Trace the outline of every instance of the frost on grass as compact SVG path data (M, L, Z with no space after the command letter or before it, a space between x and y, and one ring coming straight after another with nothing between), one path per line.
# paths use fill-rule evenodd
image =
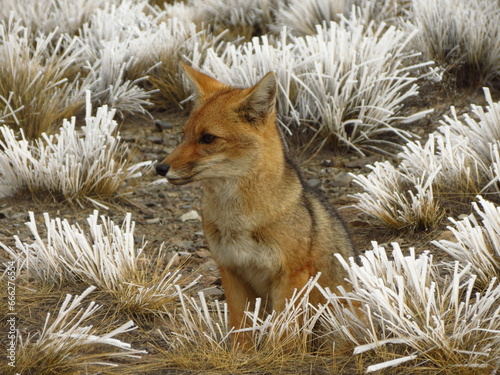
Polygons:
M299 121L294 109L295 94L293 77L297 68L298 62L294 46L287 42L287 30L283 29L278 40L271 40L265 35L260 38L254 38L249 42L239 45L226 43L223 49L209 48L204 56L194 55L192 61L195 66L201 67L203 71L226 84L239 87L249 87L255 85L268 71L273 71L277 75L279 91L277 98L278 106L281 116L279 120L284 124L288 123L284 118L291 117Z
M38 137L44 132L52 132L63 118L68 118L83 107L83 89L78 83L78 78L69 81L68 76L80 76L76 73L79 67L73 63L83 54L84 48L78 38L58 34L54 31L44 35L34 36L27 27L11 19L8 23L0 23L0 97L4 98L0 103L0 113L9 107L17 114L4 120L7 125L24 129L24 135L30 139Z
M359 209L375 218L385 226L399 230L407 229L412 230L425 230L433 228L443 217L444 211L434 196L433 183L437 173L430 174L425 172L420 176L408 175L398 169L387 161L383 163L377 163L373 166L369 166L372 170L367 176L361 175L355 175L353 181L364 188L365 192L356 194L359 201L356 205Z
M500 71L500 8L498 2L487 0L422 0L412 2L412 10L409 17L412 23L410 27L418 30L417 36L413 41L413 46L424 53L428 58L439 62L458 74L459 83L468 85L480 82L486 82L499 77Z
M484 108L480 106L472 105L472 114L465 114L461 120L452 107L450 116L445 116L438 131L431 134L427 142L422 145L419 141L407 143L399 155L401 162L395 167L386 163L377 163L372 167L372 172L366 176L354 176L354 182L363 187L366 192L355 194L359 201L357 205L362 211L380 220L384 225L397 229L407 228L412 229L429 229L437 225L444 216L444 210L450 207L449 202L463 201L468 202L472 201L476 195L487 193L492 200L497 199L500 193L498 186L500 158L499 150L500 136L498 130L500 122L500 103L493 103L489 90L485 88L485 94L488 105ZM401 214L406 212L416 212L414 217Z
M314 329L323 309L311 306L308 302L309 294L318 286L316 277L308 282L301 291L296 291L286 304L283 312L279 313L274 311L268 314L263 314L262 309L264 301L257 299L253 306L249 306L245 313L249 327L237 330L229 325L227 304L219 301L208 301L201 291L197 297L186 294L177 286L181 306L176 315L176 320L168 333L160 333L170 349L164 349L164 361L169 366L193 368L193 364L199 370L221 370L235 372L245 370L275 372L292 363L298 367L309 368L314 362L314 356L310 355L313 349ZM252 347L243 361L240 350L232 349L231 336L236 333L247 337Z
M358 343L353 354L372 352L380 358L398 357L396 360L382 361L367 368L367 372L373 372L384 368L403 364L408 361L412 365L425 360L425 366L443 370L472 371L477 368L493 371L500 367L500 307L497 302L500 297L500 286L496 278L490 279L487 288L481 292L477 292L476 276L472 275L470 265L461 268L457 261L450 271L445 271L443 264L434 264L432 255L427 252L417 256L411 247L408 255L404 255L398 244L393 244L392 254L387 254L385 249L373 242L373 250L365 252L361 259L361 265L344 263L354 290L345 294L361 302L367 317L364 337ZM338 317L331 315L333 328L339 326Z
M117 2L113 0L40 0L36 1L22 0L3 0L0 10L0 22L6 21L10 18L21 21L22 25L32 30L45 34L49 34L55 31L60 34L76 35L81 26L90 16L96 9L102 7L105 3Z
M198 297L189 296L178 290L181 306L177 314L178 324L167 334L161 334L171 349L165 350L165 360L169 365L190 366L195 362L197 370L222 369L239 372L246 368L271 370L279 357L287 363L308 363L313 349L317 358L328 357L349 351L355 356L364 353L363 361L367 360L367 373L390 367L400 367L403 373L410 368L421 365L427 369L465 373L479 369L492 372L500 367L500 307L498 303L500 288L496 278L491 278L485 288L478 292L478 283L470 265L460 266L457 261L451 268L446 264L435 263L429 251L417 256L413 248L405 255L397 243L390 254L373 242L373 250L367 251L361 256L359 265L352 260L339 259L348 272L348 279L352 286L350 290L340 289L335 293L318 285L317 279L311 279L304 289L295 293L287 303L283 312L264 314L260 310L260 299L246 311L248 327L238 331L228 326L228 310L226 305L217 301L208 301L201 292ZM231 349L230 338L235 332L246 333L254 346L244 361L236 359L239 353ZM328 303L314 307L307 302L309 294L318 288Z
M141 247L136 247L134 234L135 222L131 220L131 215L127 213L121 227L96 211L87 218L88 229L83 229L77 224L71 224L65 219L50 219L49 214L44 214L45 228L39 232L34 214L30 212L30 220L27 225L35 239L34 243L25 243L15 236L17 252L0 243L0 244L30 275L43 284L62 285L69 283L81 283L98 286L99 290L111 295L121 310L138 316L151 314L158 315L170 313L172 302L177 299L175 285L180 284L184 291L195 285L197 278L189 282L181 273L180 268L172 270L175 257L168 261L162 248L155 254L148 256L143 253L145 244ZM42 236L43 231L46 235Z
M38 334L26 337L19 337L19 345L16 352L16 370L23 373L52 374L74 373L82 371L98 371L110 366L118 366L117 359L121 362L129 358L138 358L147 352L133 349L130 344L120 340L114 337L131 331L137 328L131 320L107 333L103 334L87 322L95 316L101 306L91 301L86 308L80 307L83 301L96 287L89 287L79 296L67 295L55 317L48 312L44 326Z
M372 21L390 23L398 23L398 17L404 15L408 10L410 1L390 0L312 0L308 1L294 0L279 3L275 12L276 22L279 28L285 26L290 29L292 34L297 35L311 35L316 33L316 26L333 21L338 22L342 16L348 17L353 14L362 19L367 25Z
M302 37L289 37L287 28L283 28L278 38L261 37L240 45L228 43L217 50L209 49L204 57L196 55L192 62L206 73L227 84L238 86L252 86L268 71L273 71L278 75L279 92L278 97L279 119L282 124L293 124L296 131L306 131L306 126L314 131L313 142L317 137L321 144L329 143L334 146L352 148L362 153L362 146L376 148L383 143L377 140L382 132L391 132L406 139L412 135L395 127L398 123L415 121L425 115L427 111L404 117L401 112L405 100L418 94L417 77L411 76L428 63L413 65L409 62L417 56L407 52L405 48L412 36L383 24L377 27L374 23L368 25L353 17L350 21L343 18L340 23L331 22L317 27L314 35Z
M116 196L120 187L126 180L140 176L140 170L150 162L131 164L127 159L128 148L120 141L120 137L114 134L118 125L113 119L115 111L109 109L105 106L98 109L95 116L91 115L90 95L87 95L87 108L84 125L79 132L76 128L76 119L64 120L58 134L52 135L42 134L41 138L31 141L26 140L23 130L18 140L14 130L6 126L0 128L2 135L0 157L0 174L2 178L0 185L0 196L6 196L24 189L29 191L35 198L48 196L82 204L87 200L99 205L98 200Z
M430 112L426 111L409 116L401 116L401 110L405 100L418 94L417 77L411 76L420 68L430 63L411 65L411 59L418 56L407 52L406 47L413 36L383 24L376 26L373 22L367 25L355 18L348 21L343 18L340 23L325 24L317 27L315 35L292 39L297 51L298 61L304 62L295 75L299 86L295 107L302 119L306 119L315 130L315 137L320 137L325 142L332 142L338 147L350 147L362 153L359 144L375 148L384 142L378 140L381 133L392 132L406 140L412 135L395 127L398 123L415 121Z
M466 265L470 264L473 272L477 277L478 286L482 288L487 288L493 278L500 279L500 208L491 202L479 197L479 204L473 201L472 205L474 208L476 215L472 214L460 220L450 219L453 225L448 227L452 232L456 241L441 240L432 243L446 252L456 260Z

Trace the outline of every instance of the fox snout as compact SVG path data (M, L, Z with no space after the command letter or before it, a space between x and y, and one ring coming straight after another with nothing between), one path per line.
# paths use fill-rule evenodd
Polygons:
M166 176L170 168L170 166L166 164L162 163L156 165L156 170L158 174L162 176Z

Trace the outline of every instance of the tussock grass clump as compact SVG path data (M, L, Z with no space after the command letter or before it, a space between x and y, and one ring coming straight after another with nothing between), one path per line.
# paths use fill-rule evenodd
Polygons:
M353 14L363 19L368 25L371 21L389 23L398 23L398 17L403 16L407 13L411 1L391 0L313 0L307 1L292 0L280 3L276 12L276 22L279 27L285 26L290 29L292 34L302 36L315 34L317 25L333 21L338 22L343 16L348 17Z
M335 148L351 148L363 154L363 146L381 150L378 146L384 143L380 138L381 133L391 132L407 140L411 134L396 127L398 123L415 121L429 112L425 111L404 117L401 112L405 100L418 94L417 78L410 74L431 63L424 63L415 65L405 64L417 55L406 52L405 48L412 36L391 27L368 25L354 18L350 20L343 18L340 23L333 22L318 26L314 35L302 37L289 37L287 29L283 29L278 39L270 39L264 36L242 45L226 44L217 51L209 48L204 59L193 60L194 65L223 82L237 86L251 86L266 73L271 70L277 74L279 87L278 108L282 125L298 125L298 132L312 128L313 132L311 143L323 145L327 144Z
M488 194L491 200L497 199L500 192L498 185L499 178L498 169L500 158L499 150L500 136L498 129L500 122L500 103L493 103L489 90L484 88L488 106L484 107L472 105L472 113L464 115L463 119L459 119L454 108L451 109L451 116L445 116L441 122L442 126L437 131L430 135L428 141L422 145L419 141L407 143L399 155L402 162L396 167L378 163L371 167L373 171L367 176L354 176L354 182L363 187L366 192L355 194L359 201L357 205L362 211L378 219L386 226L397 229L408 228L412 230L422 228L422 215L409 216L403 217L402 212L423 212L426 224L422 229L429 229L437 225L444 216L445 211L453 208L449 202L453 202L456 209L456 202L469 203L479 194ZM420 206L415 208L414 197L410 200L401 198L410 194L419 196ZM401 180L406 182L402 184L394 182Z
M0 21L7 21L9 18L20 21L22 25L28 28L34 32L47 35L54 32L58 35L62 34L77 35L79 29L83 23L87 21L90 16L97 8L101 8L107 3L118 2L114 0L41 0L37 1L15 0L3 0L0 12Z
M430 174L424 172L421 176L405 173L404 169L400 170L387 161L382 163L378 162L373 166L368 166L372 170L367 176L361 175L355 175L353 181L364 188L365 192L355 194L359 201L356 205L360 210L375 218L385 226L399 230L426 230L433 229L442 219L445 213L438 200L435 199L433 185L436 173Z
M295 107L302 118L309 122L315 131L313 140L317 137L337 148L348 147L362 153L361 145L377 149L381 133L391 132L404 139L408 139L412 135L393 126L400 122L413 122L430 112L426 111L409 116L402 116L400 112L405 100L418 94L417 78L410 75L429 63L412 65L408 62L417 55L407 52L406 48L413 35L408 35L391 26L387 28L385 24L377 26L373 23L367 25L354 18L349 21L344 19L339 23L332 22L317 28L315 35L293 39L298 57L303 63L296 75L299 86Z
M20 190L28 190L34 198L47 196L73 203L83 204L86 200L99 205L98 200L116 196L123 182L128 179L140 176L140 170L151 162L132 164L126 158L128 148L120 140L119 136L113 135L118 125L113 119L115 111L109 109L105 106L98 109L95 116L91 115L90 93L88 93L85 123L80 132L76 128L76 118L74 117L69 121L65 119L59 133L54 135L42 134L42 137L33 141L28 141L22 130L18 141L15 131L6 126L0 128L3 139L0 143L0 174L2 178L0 185L0 196L10 195Z
M499 368L500 310L498 303L500 288L496 278L492 278L486 288L479 292L476 277L471 274L471 265L461 266L456 262L450 269L447 264L435 263L429 251L417 256L413 248L405 255L397 243L390 254L374 242L373 249L364 253L358 266L353 260L339 258L348 272L352 290L339 289L336 294L318 285L316 277L291 298L283 312L264 315L259 310L259 299L255 308L246 312L250 327L243 329L255 346L244 355L231 347L230 338L236 331L228 326L227 306L217 301L208 302L201 292L198 297L187 296L178 290L181 306L178 312L178 323L162 334L165 344L158 348L164 355L166 367L203 371L221 371L238 372L255 371L274 372L286 363L288 368L313 368L334 370L338 373L353 373L353 367L370 373L397 367L397 373L415 373L455 372L459 374L490 373ZM308 294L317 287L328 301L325 305L313 306L308 303ZM335 358L340 368L327 359Z
M84 47L77 38L70 38L66 35L56 36L55 32L36 37L30 33L29 29L23 26L18 22L11 21L0 25L0 97L4 98L0 103L0 113L8 107L15 111L15 115L4 119L4 123L10 126L23 129L25 136L31 139L39 137L43 132L50 133L56 130L63 118L68 118L78 112L84 106L84 92L76 79L79 66L74 64L75 60L83 54Z
M423 0L413 2L410 17L412 24L409 28L416 28L419 32L412 42L415 48L423 51L426 57L440 63L455 74L459 85L481 85L499 78L500 72L500 9L498 2L487 0L470 1L466 0Z
M288 116L299 121L293 107L296 99L296 85L293 78L299 63L294 45L287 42L287 30L283 29L278 40L271 39L266 36L253 38L251 42L238 45L227 43L216 49L212 48L207 50L205 56L196 55L193 59L193 65L201 67L203 71L224 83L234 86L245 87L252 86L269 71L273 71L277 74L279 90L277 99L282 125L286 125Z
M138 56L142 56L131 67L128 74L138 76L140 71L148 74L148 80L142 83L145 86L157 91L151 94L151 100L157 107L178 110L182 108L181 104L191 93L187 80L183 77L180 61L184 59L202 61L205 56L206 50L217 45L225 33L215 36L206 30L201 30L194 22L187 22L174 17L160 24L158 29L151 39L149 44L143 45Z
M448 227L452 232L455 238L455 241L444 240L434 241L433 244L451 255L455 260L464 264L470 264L472 271L477 277L477 286L482 289L488 288L493 278L500 280L500 207L497 206L481 197L479 197L479 204L473 201L472 205L475 211L476 215L472 214L460 220L450 219L453 225Z
M243 37L248 40L255 36L259 36L264 34L269 31L269 27L273 22L273 9L277 1L275 0L249 0L245 1L237 0L224 1L218 0L196 0L192 2L192 6L198 9L198 15L201 16L197 21L202 23L213 30L210 30L216 35L227 31L226 38L235 39L239 37Z
M92 301L85 309L80 307L83 301L96 287L89 287L80 296L67 295L55 316L48 312L43 328L40 332L31 336L18 338L19 342L16 352L15 369L3 366L6 374L19 373L37 375L91 373L105 371L106 368L118 366L118 361L122 362L130 358L138 358L147 352L133 349L130 344L120 340L114 337L132 331L136 328L131 320L106 333L102 333L91 325L83 325L94 316L101 306Z
M168 333L161 333L165 342L159 349L164 354L163 359L166 367L203 371L228 371L232 373L243 373L259 371L275 373L289 368L293 372L309 371L317 366L321 368L328 361L316 355L328 350L331 355L331 347L327 346L325 348L315 347L313 331L322 311L308 304L309 293L317 286L317 278L311 280L301 291L297 291L287 303L283 312L263 315L261 309L261 299L257 300L254 308L246 312L249 324L248 328L238 331L228 325L228 312L227 305L218 301L208 301L202 292L196 297L186 295L178 288L178 293L181 303L177 316L177 325L173 325ZM231 336L236 333L247 335L253 345L243 356L239 348L234 348L231 343Z
M51 219L48 214L44 214L46 235L44 239L37 228L35 216L30 212L30 220L27 224L35 240L32 244L26 243L15 237L17 252L0 243L5 250L33 277L43 284L60 286L68 283L73 284L83 283L87 285L95 285L101 291L111 296L121 311L138 318L150 315L162 316L171 312L177 300L177 291L174 286L178 284L185 290L196 284L197 279L187 282L180 272L180 268L172 270L172 266L176 260L174 256L169 262L161 249L150 257L144 255L144 246L136 248L134 233L135 223L131 219L131 215L127 214L121 226L95 212L87 218L88 229L84 230L78 225L59 218Z
M492 373L500 368L500 307L497 302L500 295L500 285L495 278L491 279L485 291L477 292L476 276L471 274L471 266L460 267L457 261L449 272L444 270L443 264L434 264L432 255L427 252L417 256L411 247L409 255L404 255L398 244L394 243L392 254L388 255L384 249L373 242L373 250L365 252L361 259L361 265L344 263L354 290L346 295L360 302L366 315L364 337L356 340L358 344L353 354L372 352L375 356L365 371L372 372L399 365L402 373L407 366L422 364L426 368L438 371L468 374L477 372ZM334 327L338 327L337 317L331 315ZM392 358L375 364L384 358Z

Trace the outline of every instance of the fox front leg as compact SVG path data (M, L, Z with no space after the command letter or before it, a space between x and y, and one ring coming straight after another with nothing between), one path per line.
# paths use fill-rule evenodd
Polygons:
M249 305L252 310L255 305L256 295L252 288L230 269L224 267L220 267L220 273L229 311L229 326L237 331L248 327L248 320L245 314L245 311ZM234 332L232 335L232 342L233 348L248 351L253 347L253 345L250 333L246 332Z

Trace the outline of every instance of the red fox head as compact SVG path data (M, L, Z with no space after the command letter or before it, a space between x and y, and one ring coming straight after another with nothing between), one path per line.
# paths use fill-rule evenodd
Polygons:
M276 114L275 106L277 90L277 80L275 74L271 72L264 76L255 86L245 89L230 87L190 67L183 64L183 68L194 85L196 94L196 104L183 129L183 140L174 150L156 169L159 174L166 177L170 183L178 185L211 178L225 178L240 177L247 174L252 169L264 163L263 155L268 161L275 152L283 153L281 141L275 120Z

